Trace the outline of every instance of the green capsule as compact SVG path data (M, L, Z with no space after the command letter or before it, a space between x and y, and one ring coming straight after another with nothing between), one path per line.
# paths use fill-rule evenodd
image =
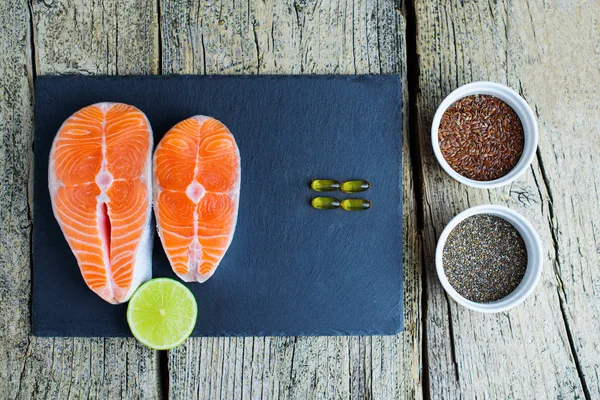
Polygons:
M327 197L317 197L313 199L311 203L314 208L322 210L326 210L335 209L339 207L340 203L338 199Z
M311 187L312 189L318 192L322 192L335 191L339 189L340 185L339 181L322 179L312 180Z
M347 181L343 183L342 183L340 187L343 192L348 193L356 193L365 191L369 189L371 185L368 181L362 180L350 180L352 181Z
M355 211L366 210L370 208L371 206L371 202L367 200L363 199L343 199L340 204L343 209L347 211Z

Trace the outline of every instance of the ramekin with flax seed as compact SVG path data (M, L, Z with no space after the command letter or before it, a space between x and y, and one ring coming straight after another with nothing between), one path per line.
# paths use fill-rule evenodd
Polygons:
M432 142L434 153L440 165L451 177L464 184L480 188L494 188L509 184L519 177L527 170L535 155L538 139L538 130L535 116L526 102L518 93L506 86L491 82L474 82L458 88L448 95L440 105L434 117L431 130Z

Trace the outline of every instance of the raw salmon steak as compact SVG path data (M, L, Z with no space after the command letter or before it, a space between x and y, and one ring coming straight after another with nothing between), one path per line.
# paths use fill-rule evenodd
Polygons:
M239 151L234 138L225 125L213 118L204 116L195 116L181 122L168 131L157 147L154 154L154 210L157 222L158 233L173 270L182 280L204 282L212 276L227 250L233 238L237 219L241 172Z
M86 284L105 301L115 304L127 301L140 284L151 278L151 254L153 231L150 224L152 195L151 164L153 141L152 130L144 113L132 106L119 103L98 103L79 110L64 122L54 139L50 154L49 167L49 189L54 214L67 241L76 258Z

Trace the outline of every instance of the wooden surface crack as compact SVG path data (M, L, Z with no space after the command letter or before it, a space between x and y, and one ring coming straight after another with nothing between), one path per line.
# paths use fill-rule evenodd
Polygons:
M292 346L292 352L290 365L289 370L289 378L290 385L293 385L294 379L295 381L294 366L295 356L296 350L296 346L298 341L298 337L293 337Z
M423 205L425 201L423 188L424 182L421 152L422 153L418 112L419 78L420 71L419 56L417 49L418 41L417 19L414 0L407 0L404 7L397 4L396 7L400 7L400 12L406 17L406 56L408 103L408 132L409 148L412 171L412 179L418 240L421 244L420 258L421 274L421 317L419 323L422 334L421 345L421 361L422 375L421 394L424 399L429 400L431 396L429 381L429 350L427 341L428 293L427 283L428 275L428 269L424 262L425 258L425 249L423 241L423 232L425 217L425 211Z
M588 387L574 342L573 336L571 330L569 321L562 296L564 296L564 292L561 286L558 286L557 288L560 301L560 308L566 331L571 352L577 371L577 372L586 400L591 400L592 398Z
M28 0L27 3L28 7L29 19L29 28L27 31L27 37L29 46L28 49L29 54L28 54L30 61L27 66L28 75L30 79L31 87L31 93L33 93L34 80L37 75L36 68L36 51L35 46L34 23L34 15L32 7L32 0Z
M158 357L158 370L160 390L163 399L169 399L169 384L170 378L168 350L160 350Z
M256 25L256 21L251 21L253 36L257 58L256 73L256 74L260 74L261 65L262 59L260 48L258 40Z
M163 38L162 19L162 15L161 0L156 0L157 14L156 23L157 37L156 44L157 50L156 49L157 56L157 71L158 75L163 75Z
M423 373L422 374L422 384L423 398L427 400L431 399L431 394L429 376L429 351L427 337L428 300L427 282L428 276L427 268L424 264L422 270L421 297L422 295L421 304L421 311L422 315L421 319L422 341L421 356ZM425 250L422 246L421 260L425 260ZM420 240L422 241L423 236L421 233Z
M16 394L16 398L21 398L21 387L24 381L25 370L27 366L28 362L27 363L28 358L30 355L30 347L31 341L29 337L27 335L26 340L27 343L25 347L25 351L23 355L24 361L23 361L21 370L19 376L19 380L17 389Z
M544 197L541 189L540 184L538 181L537 174L532 164L530 167L531 175L534 181L540 201L539 202L540 210L540 214L543 216L545 212L544 209Z
M202 60L203 62L202 69L201 73L205 75L208 74L207 69L207 58L206 50L205 37L204 33L201 33L200 41L202 53Z
M561 314L562 319L567 336L570 350L577 372L586 400L591 400L591 396L579 358L570 325L568 312L565 305L568 301L567 293L564 288L564 284L561 275L561 267L559 242L557 236L557 232L558 228L554 212L554 200L546 170L544 164L541 152L537 148L536 156L541 174L543 183L548 194L549 202L548 206L549 214L547 218L552 239L554 252L554 261L553 266L557 282L556 286Z
M119 49L120 45L119 40L119 4L120 3L116 2L114 8L115 22L114 33L115 37L114 44L114 59L115 71L115 75L120 75L119 66Z
M445 291L444 295L446 300L447 306L448 329L448 333L450 348L450 352L451 360L453 364L453 370L454 368L456 382L459 383L460 381L460 377L457 359L456 352L456 345L454 335L451 301L448 294Z

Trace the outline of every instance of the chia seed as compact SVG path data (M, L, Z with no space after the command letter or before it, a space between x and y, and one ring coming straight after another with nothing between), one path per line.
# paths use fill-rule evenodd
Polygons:
M444 271L450 284L460 295L474 302L485 303L493 302L501 299L513 292L523 278L527 264L527 253L525 243L516 228L510 223L502 218L487 214L480 214L467 218L456 226L449 235L444 246L442 259Z

